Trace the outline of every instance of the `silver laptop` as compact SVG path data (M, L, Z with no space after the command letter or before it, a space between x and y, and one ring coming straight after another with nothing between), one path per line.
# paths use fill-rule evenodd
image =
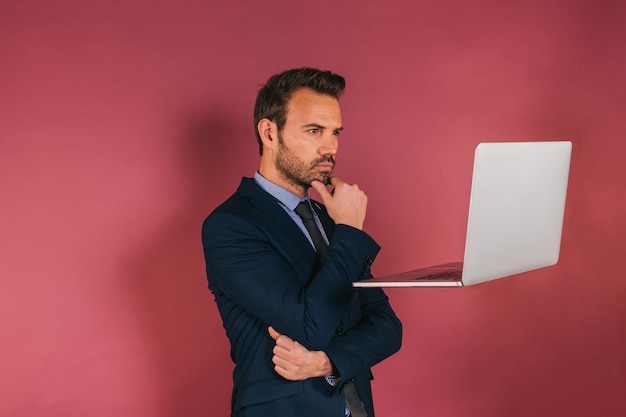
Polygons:
M555 142L529 142L483 143L476 146L464 258L464 262L456 262L355 282L354 287L451 287L472 285L556 264L559 256L572 144L567 141Z

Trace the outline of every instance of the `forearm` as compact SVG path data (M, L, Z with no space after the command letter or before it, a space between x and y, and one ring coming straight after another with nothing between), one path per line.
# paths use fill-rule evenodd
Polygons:
M275 371L280 375L289 380L302 380L310 378L326 376L337 376L345 380L349 380L365 369L369 368L393 354L400 348L402 336L402 325L389 305L386 297L382 291L368 291L361 294L363 305L363 314L359 322L341 334L333 338L325 351L317 351L309 350L301 344L289 337L278 333L271 326L268 330L270 335L277 343L273 350L274 355L272 360L275 366Z
M361 292L362 302L367 305L362 309L363 315L357 323L332 339L325 351L327 355L336 368L337 375L345 379L351 379L364 369L368 369L400 350L402 338L402 325L389 304L386 297L381 290L368 292Z

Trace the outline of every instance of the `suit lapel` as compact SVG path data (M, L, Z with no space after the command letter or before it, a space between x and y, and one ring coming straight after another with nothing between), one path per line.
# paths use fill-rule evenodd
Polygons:
M241 195L250 199L251 204L263 213L266 220L272 223L272 228L277 233L272 233L277 239L284 240L288 238L291 240L300 253L304 253L315 252L308 240L296 224L280 205L276 199L264 190L251 178L243 178L238 190Z

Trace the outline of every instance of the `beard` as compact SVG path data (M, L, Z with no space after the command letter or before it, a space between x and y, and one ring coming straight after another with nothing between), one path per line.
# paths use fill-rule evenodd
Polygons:
M310 187L312 182L316 180L325 184L329 184L332 169L328 170L320 171L315 166L321 163L331 163L334 169L335 161L332 155L325 156L315 160L308 164L303 161L294 153L290 150L284 142L282 135L279 132L278 137L279 146L275 164L275 166L279 173L290 183L299 187L306 188Z

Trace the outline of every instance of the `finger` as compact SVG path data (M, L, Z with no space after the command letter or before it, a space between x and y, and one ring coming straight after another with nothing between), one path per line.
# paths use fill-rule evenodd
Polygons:
M274 355L274 357L278 357L284 359L288 359L290 356L290 350L284 347L278 345L274 346L274 347L272 351Z
M272 361L274 365L275 370L284 376L285 373L289 373L294 374L299 369L297 365L292 362L289 358L285 357L276 354L272 356Z
M284 369L288 369L292 365L290 361L279 355L274 354L272 358L272 361L275 365Z
M336 187L341 184L345 183L341 178L337 177L331 177L330 179L330 183L335 187Z
M268 328L268 332L272 338L272 339L276 341L281 335L281 334L276 331L272 326L269 326Z
M298 374L299 376L298 368L292 364L287 361L285 361L280 358L275 357L273 358L274 368L275 372L281 376L289 380L293 380L294 381L299 379Z
M297 342L296 342L287 336L283 335L280 335L276 340L275 338L276 346L277 346L281 347L288 351L292 350L297 346Z
M274 369L277 374L284 378L288 380L294 381L298 379L293 375L293 373L279 366L275 366Z
M273 357L272 361L274 364L274 370L280 375L284 377L286 377L290 371L283 365L285 365L284 361L283 361L279 358Z
M319 181L312 181L311 186L317 191L321 198L325 205L332 197L332 195L327 188L326 185Z

